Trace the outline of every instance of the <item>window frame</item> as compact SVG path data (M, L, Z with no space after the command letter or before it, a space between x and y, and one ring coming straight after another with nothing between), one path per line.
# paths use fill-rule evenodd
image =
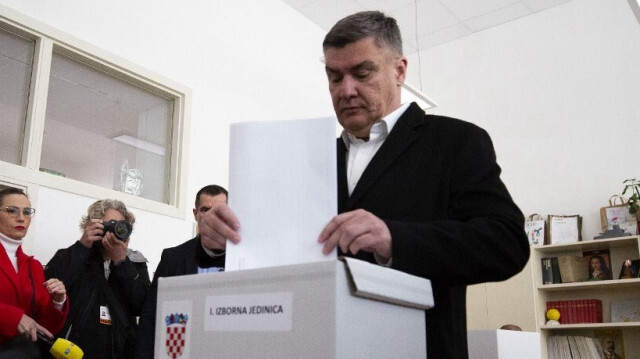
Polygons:
M0 29L34 41L35 45L27 110L25 122L25 130L21 153L21 161L19 165L0 161L0 178L10 182L19 181L28 184L47 187L92 198L113 198L121 200L131 207L182 219L186 218L187 208L186 198L189 120L191 93L189 88L143 68L76 38L16 12L0 4ZM39 171L42 148L51 63L54 50L94 68L150 92L173 99L174 105L171 127L171 152L169 159L168 203L147 199L73 179L57 176Z

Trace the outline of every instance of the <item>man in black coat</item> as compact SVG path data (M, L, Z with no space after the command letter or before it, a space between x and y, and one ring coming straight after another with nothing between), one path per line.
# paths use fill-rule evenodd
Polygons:
M146 258L141 253L128 248L132 228L135 221L134 215L128 210L123 202L116 200L99 200L92 204L80 223L80 227L83 231L81 238L68 248L58 250L45 269L46 278L58 278L65 284L70 300L69 314L64 327L56 336L66 337L84 351L86 358L97 359L135 358L131 349L135 344L137 328L136 317L139 315L150 284ZM109 221L119 221L118 229L109 230ZM129 224L128 231L122 228L123 221Z
M199 235L175 247L164 249L162 253L160 262L155 273L149 294L145 301L139 324L139 333L135 351L137 359L154 358L154 353L157 295L158 278L192 274L218 272L224 271L225 259L225 247L216 243L203 240ZM195 220L199 225L203 215L216 203L227 203L228 191L222 187L217 185L209 185L200 189L196 195L195 206L193 212Z
M522 270L529 258L529 245L523 229L524 218L499 177L500 171L490 137L483 129L461 120L425 114L416 104L401 103L401 87L406 77L407 59L403 56L400 32L394 19L373 11L354 14L339 21L326 35L323 46L329 89L337 117L344 130L338 141L338 215L331 219L318 238L326 255L337 247L339 252L431 280L435 307L426 311L427 353L429 358L468 359L466 332L466 287L471 284L505 280ZM240 241L238 219L228 206L220 204L206 214L201 225L202 236L218 242L228 239L235 243Z

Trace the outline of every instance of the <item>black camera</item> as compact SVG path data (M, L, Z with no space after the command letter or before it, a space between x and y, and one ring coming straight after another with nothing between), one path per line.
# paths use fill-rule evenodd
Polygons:
M116 237L122 241L126 240L130 236L132 232L132 224L125 220L109 220L111 221L106 221L102 223L104 227L103 231L106 235L107 232L112 232Z

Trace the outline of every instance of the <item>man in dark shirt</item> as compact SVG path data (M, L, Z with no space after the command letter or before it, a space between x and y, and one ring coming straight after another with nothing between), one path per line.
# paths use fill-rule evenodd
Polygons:
M225 263L225 243L214 242L198 236L175 247L164 249L162 253L160 262L155 273L149 294L144 304L139 324L139 330L135 357L139 359L148 358L153 358L154 353L157 295L158 278L200 273L223 272ZM204 187L197 193L193 212L196 222L200 225L203 214L219 203L227 204L228 191L219 185L209 185Z

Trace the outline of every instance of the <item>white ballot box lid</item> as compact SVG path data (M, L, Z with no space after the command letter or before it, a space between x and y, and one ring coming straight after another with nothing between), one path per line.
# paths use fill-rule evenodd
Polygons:
M434 305L430 280L411 275L395 270L352 258L346 257L342 257L339 259L345 262L346 267L349 278L353 286L353 295L365 298L380 300L395 304L421 309L430 309Z

